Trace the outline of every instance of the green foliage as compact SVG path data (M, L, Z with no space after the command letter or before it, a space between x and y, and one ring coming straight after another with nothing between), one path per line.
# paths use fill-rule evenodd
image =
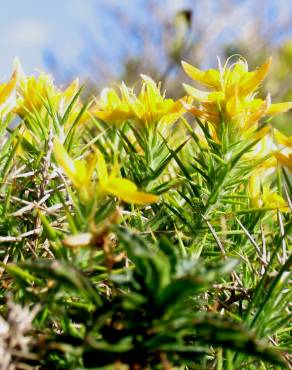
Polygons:
M28 345L24 348L11 349L11 362L27 369L186 369L289 369L291 340L289 336L291 267L291 180L287 169L279 166L262 180L259 198L263 196L264 186L269 183L268 202L253 205L249 189L252 173L268 159L254 156L253 150L260 143L262 124L249 136L237 137L228 122L223 122L215 137L211 127L199 119L179 117L172 125L159 120L143 125L131 118L112 123L95 117L90 102L81 104L79 87L61 109L56 98L65 93L42 97L41 109L32 109L15 125L10 126L12 115L1 122L0 200L0 274L1 278L0 301L1 315L10 324L8 298L28 308L38 307L29 333L17 333ZM120 194L102 189L100 154L123 186L119 188ZM159 200L135 205L121 200L129 188L134 195L157 194ZM66 157L61 165L54 150L54 140L57 136L62 141ZM98 156L96 167L90 173L91 159ZM90 174L89 181L84 180L83 171ZM137 191L132 181L142 190Z

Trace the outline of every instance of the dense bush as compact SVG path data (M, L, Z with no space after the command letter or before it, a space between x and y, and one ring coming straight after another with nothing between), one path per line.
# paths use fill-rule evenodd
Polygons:
M270 118L291 109L292 103L272 104L269 94L264 100L258 97L257 90L267 74L271 59L254 71L250 71L244 58L231 58L216 70L202 71L183 61L182 66L189 77L205 89L201 90L194 85L184 84L187 95L176 101L166 98L161 86L143 74L140 91L121 85L118 91L105 88L98 97L82 103L82 90L77 79L64 90L56 87L51 76L44 73L34 76L25 75L17 60L12 78L0 87L1 118L0 133L1 152L0 227L1 278L0 355L1 370L26 369L267 369L289 368L289 337L291 265L289 250L291 243L291 139L272 127Z

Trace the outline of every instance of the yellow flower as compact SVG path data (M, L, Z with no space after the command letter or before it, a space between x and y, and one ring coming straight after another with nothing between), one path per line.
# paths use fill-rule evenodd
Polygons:
M43 106L48 96L50 99L54 99L58 93L58 92L53 82L52 76L42 73L38 77L32 76L26 76L22 71L22 76L21 76L17 90L18 96L16 112L19 116L24 117L30 112L39 111Z
M290 172L292 172L292 153L285 155L279 152L274 153L274 154L280 164L281 164L285 166L289 169Z
M271 191L268 185L263 187L263 192L262 196L263 204L265 207L270 207L279 209L284 212L288 212L289 210L287 202L278 194L274 191Z
M20 156L21 157L25 158L26 150L26 145L27 143L35 147L39 147L40 145L40 141L38 137L29 129L24 126L20 128L19 133L14 141L15 144L18 143L16 150L16 154Z
M96 156L88 156L87 161L81 160L74 160L71 158L58 138L54 139L54 155L57 163L63 168L64 172L72 182L76 189L80 192L81 196L85 199L89 199L92 194L93 190L91 182L93 173L95 169L96 165Z
M93 112L95 116L105 121L110 121L117 122L133 118L132 117L132 114L127 104L124 99L119 97L119 96L112 88L106 88L101 91L100 97L97 102L96 107L94 107Z
M266 177L271 174L275 172L278 164L286 166L292 173L292 153L290 148L292 143L291 137L287 137L279 131L274 128L272 133L267 125L258 132L262 138L258 142L258 143L251 148L250 151L243 155L243 159L249 161L253 161L253 163L258 163L256 167L257 175L262 178ZM252 139L256 139L256 134L254 134Z
M269 185L264 185L261 192L261 182L260 178L261 178L259 171L256 170L250 177L248 184L248 193L252 207L256 208L267 207L278 209L284 212L289 211L288 205L286 201L276 192L271 190L270 189Z
M271 62L271 57L258 69L254 71L248 71L248 64L242 57L229 67L226 62L223 68L220 66L219 70L210 69L206 71L202 71L191 65L182 61L183 68L189 77L201 84L206 86L212 91L203 91L184 83L184 86L188 94L196 101L200 103L199 107L185 106L190 112L206 121L212 123L216 128L220 124L221 118L227 123L231 124L235 130L245 134L256 128L256 123L262 118L266 116L272 116L289 110L292 106L292 102L275 104L271 104L269 95L265 100L256 98L255 97L256 90L264 79L269 69Z
M248 194L251 202L251 206L255 208L257 208L261 206L261 184L260 179L258 175L258 173L255 173L250 176L248 184Z
M155 202L159 199L156 195L146 193L138 191L137 186L130 180L116 176L116 170L109 174L107 168L104 158L100 152L95 152L86 162L82 160L73 160L69 155L57 137L54 142L54 153L56 161L63 169L65 173L72 182L75 187L80 193L84 200L88 200L92 197L95 190L95 187L92 178L97 164L99 179L99 187L98 191L102 193L109 194L116 196L128 203L143 204Z
M15 89L18 81L19 75L19 63L18 59L15 59L14 64L13 72L11 77L9 81L5 83L1 83L0 86L0 115L2 116L9 113L13 108L15 104Z
M277 161L273 155L277 148L270 133L271 130L269 126L265 126L260 130L252 135L252 139L255 140L258 138L262 138L250 149L250 151L243 155L243 160L253 161L254 164L258 161L257 170L263 170L259 174L259 176L267 176L269 172L274 171L277 165Z
M164 92L162 95L160 83L157 85L149 76L141 75L143 81L141 90L138 96L135 94L134 90L128 87L123 82L120 88L120 96L112 89L107 88L101 91L100 97L97 101L96 106L93 110L93 114L97 117L103 120L118 123L125 120L133 120L141 124L147 124L152 125L158 122L173 123L184 113L184 110L181 102L170 99L166 99Z
M17 89L17 97L18 95L16 112L21 118L25 117L28 113L34 113L36 110L39 114L42 111L47 111L44 109L45 103L49 100L53 107L57 110L60 115L64 114L71 101L79 89L79 79L74 80L63 92L58 88L57 88L51 75L46 73L40 72L38 76L26 76L22 69L19 83ZM74 110L70 113L71 117L71 121L77 116L78 112L75 106L75 112Z
M288 137L283 134L279 131L275 129L274 130L274 136L277 143L281 146L280 150L274 151L274 155L278 161L278 163L288 168L291 173L292 171L292 149L291 151L292 145L292 136Z
M292 147L292 136L286 136L279 131L280 130L274 129L274 136L277 142L282 145L286 147L291 149Z
M138 191L137 186L131 181L127 179L118 177L117 178L115 169L110 175L108 172L105 160L102 154L99 151L97 154L97 161L99 180L99 185L102 192L110 194L118 197L124 201L129 203L140 204L144 204L156 202L158 200L158 196L144 192Z

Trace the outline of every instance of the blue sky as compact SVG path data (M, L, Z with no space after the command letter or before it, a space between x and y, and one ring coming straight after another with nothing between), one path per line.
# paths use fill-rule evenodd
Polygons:
M16 55L20 58L25 69L29 73L35 69L44 67L45 57L47 51L51 51L58 56L62 62L70 68L74 66L77 62L79 52L85 46L80 33L80 29L85 22L93 23L94 21L92 9L93 1L89 0L82 1L76 0L52 0L48 1L44 0L11 0L5 2L5 7L1 9L1 23L0 21L1 38L0 43L2 52L0 59L0 68L1 74L7 74L11 67L11 62Z
M147 14L143 10L146 0L128 0L122 1L112 0L10 0L5 2L5 7L1 7L0 24L0 30L1 34L0 43L2 53L0 59L0 75L9 73L12 60L16 55L21 59L26 71L30 73L35 68L41 68L45 66L45 61L55 55L69 69L75 68L81 70L85 51L102 53L105 59L118 57L123 54L123 47L128 46L124 33L117 26L116 15L126 10L127 15L134 26L145 23ZM131 48L134 40L134 34L131 43Z
M141 47L143 35L146 32L159 43L161 36L149 11L149 3L159 3L164 16L173 16L176 10L190 6L197 9L197 16L202 17L200 12L201 4L204 3L204 13L210 4L210 15L203 14L208 18L215 11L216 1L210 0L52 0L2 0L1 12L0 19L0 46L1 50L0 65L0 80L7 78L11 72L13 57L17 56L21 59L25 72L30 73L37 69L49 69L54 70L54 65L61 75L56 76L60 80L65 80L75 74L87 77L94 71L91 64L98 63L100 67L106 69L113 66L117 73L121 72L122 64L118 62L127 55L138 53ZM282 12L292 11L292 4L290 0L265 0L270 4L267 14L262 15L268 21L272 21L278 16L279 7ZM248 14L253 11L253 5L258 0L233 0L239 4L245 6L242 21L240 26L244 28L244 23L248 21ZM226 30L224 38L233 37L232 32ZM124 22L128 22L129 28L123 28ZM210 23L210 18L206 20Z

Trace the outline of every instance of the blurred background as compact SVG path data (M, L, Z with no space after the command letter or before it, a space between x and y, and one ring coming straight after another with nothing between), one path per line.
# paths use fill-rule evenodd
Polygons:
M263 92L270 91L274 102L282 100L292 100L292 0L98 0L9 0L1 7L0 38L1 53L0 62L0 79L6 79L10 75L14 56L18 56L21 60L25 71L30 74L39 69L43 69L54 74L57 83L63 85L78 76L87 81L87 94L98 91L103 87L108 85L112 86L124 79L127 84L134 85L139 78L139 73L145 73L158 80L162 80L169 96L178 97L182 95L181 82L187 80L180 67L181 58L202 68L217 67L217 55L223 60L234 54L241 54L247 59L251 67L259 66L269 55L273 55L273 66ZM285 131L288 123L279 122Z

